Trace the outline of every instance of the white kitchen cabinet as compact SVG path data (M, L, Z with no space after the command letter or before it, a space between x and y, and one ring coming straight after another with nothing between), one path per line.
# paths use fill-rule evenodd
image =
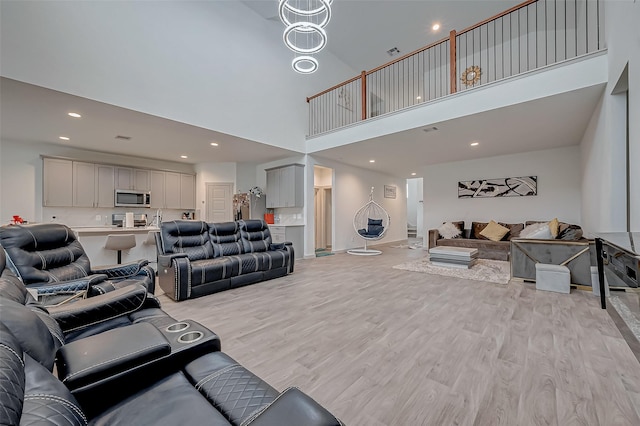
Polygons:
M172 209L181 209L181 178L180 173L170 172L165 172L165 208Z
M269 225L269 227L273 244L278 243L291 242L293 246L295 258L304 258L304 225Z
M69 207L73 206L73 162L69 160L56 159L50 158L43 158L43 206L50 207Z
M95 166L95 199L96 207L110 208L114 207L115 179L115 168L112 166L97 164Z
M96 184L95 179L95 164L93 163L78 162L74 161L73 164L73 207L95 207Z
M151 187L150 180L151 180L150 173L152 171L148 170L134 169L133 173L134 175L134 185L133 189L140 191L150 191Z
M151 208L165 208L165 172L161 171L151 171L150 181L151 201Z
M295 164L267 170L267 208L290 207L304 207L304 166Z
M195 175L181 174L180 177L180 209L186 209L191 210L195 209Z
M130 189L128 190L134 189L134 170L131 168L116 167L115 172L115 183L116 189Z

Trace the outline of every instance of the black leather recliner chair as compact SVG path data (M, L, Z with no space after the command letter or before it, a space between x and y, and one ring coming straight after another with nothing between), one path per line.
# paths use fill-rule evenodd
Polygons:
M21 225L0 227L0 244L6 252L8 266L24 283L29 288L36 292L39 298L49 305L63 302L75 295L91 297L133 284L142 284L152 295L155 289L155 273L146 260L120 265L92 268L86 253L70 228L61 224L47 223L45 224Z
M128 424L143 425L278 425L337 426L342 424L327 411L299 390L292 388L280 393L220 351L219 340L213 333L196 323L186 321L159 328L159 324L139 323L76 339L69 343L42 306L35 301L11 272L3 269L3 258L0 254L0 390L0 424L15 425L21 424L58 426ZM124 288L92 299L97 300L128 288ZM58 378L51 373L55 360ZM80 302L67 306L76 308ZM18 302L23 297L27 303Z

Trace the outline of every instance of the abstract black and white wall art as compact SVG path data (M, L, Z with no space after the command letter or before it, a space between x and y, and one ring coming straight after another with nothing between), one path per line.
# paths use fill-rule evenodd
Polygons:
M458 182L458 198L482 198L505 197L528 196L533 196L537 195L537 176L528 176L526 177L517 177L490 179L467 181L462 181Z

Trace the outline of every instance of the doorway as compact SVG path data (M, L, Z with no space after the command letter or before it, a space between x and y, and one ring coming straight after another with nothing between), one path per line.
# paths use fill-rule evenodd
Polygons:
M332 206L333 202L332 197L333 191L333 169L321 166L314 166L314 185L315 229L315 248L316 254L324 252L330 253L332 248L332 225L333 217L332 212L333 208Z
M209 182L205 184L206 190L206 222L225 222L233 220L232 207L233 183L213 183Z

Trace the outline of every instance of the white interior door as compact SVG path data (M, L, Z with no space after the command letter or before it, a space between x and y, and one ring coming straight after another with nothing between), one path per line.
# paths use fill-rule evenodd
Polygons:
M206 183L206 222L224 222L233 220L232 207L233 183Z

